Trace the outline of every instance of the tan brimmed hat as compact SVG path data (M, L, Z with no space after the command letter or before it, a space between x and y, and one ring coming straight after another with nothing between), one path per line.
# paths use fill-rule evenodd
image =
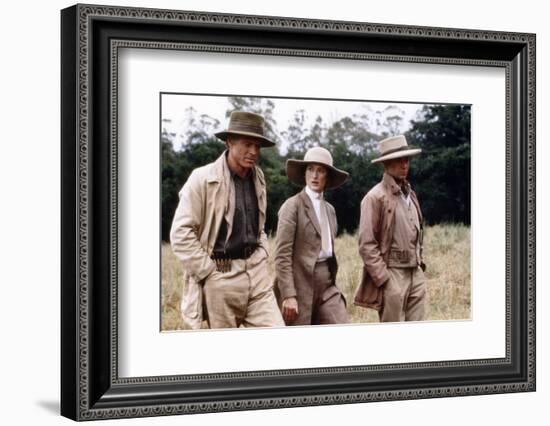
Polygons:
M347 172L338 169L333 166L333 157L327 149L320 147L313 147L308 150L305 155L303 160L288 159L286 163L286 173L290 181L300 186L306 186L305 175L305 170L308 165L314 163L322 165L326 167L328 171L328 176L325 189L330 189L335 188L343 184L349 175Z
M401 135L397 135L383 140L379 142L380 155L378 158L371 160L371 163L376 163L398 158L411 156L418 155L423 150L408 145L405 136Z
M257 138L260 142L260 146L265 147L271 147L277 144L265 136L264 123L264 119L261 115L253 113L241 111L233 111L230 116L229 123L227 130L222 131L215 134L221 140L225 141L229 135L239 135Z

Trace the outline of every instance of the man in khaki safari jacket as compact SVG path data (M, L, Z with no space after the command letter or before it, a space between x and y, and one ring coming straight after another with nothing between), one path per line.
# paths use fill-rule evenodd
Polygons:
M380 156L371 162L384 164L384 174L382 180L368 192L361 202L361 214L359 230L359 252L363 262L363 275L354 297L354 304L361 306L376 309L379 313L380 320L384 322L403 321L419 321L424 319L426 306L426 283L424 272L425 267L422 256L423 219L417 196L406 179L409 168L409 157L420 154L421 150L409 147L404 136L400 135L380 141Z
M260 147L270 147L276 144L264 136L264 120L261 115L235 110L230 117L228 129L215 135L227 145L227 150L214 162L194 170L179 193L180 200L171 227L170 238L172 249L184 268L184 286L181 308L182 315L185 325L190 328L200 328L203 320L207 320L210 328L261 327L284 326L267 269L266 235L264 229L266 210L266 188L263 172L255 164L258 158Z

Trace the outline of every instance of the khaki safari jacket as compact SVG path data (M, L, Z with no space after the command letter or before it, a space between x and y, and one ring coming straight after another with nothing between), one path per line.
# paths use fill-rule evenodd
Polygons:
M181 263L184 269L184 284L181 308L183 320L186 326L195 329L200 328L202 321L207 318L203 313L203 304L202 285L207 277L216 269L215 262L210 258L222 220L226 217L232 221L232 215L226 216L226 209L236 200L229 201L230 193L234 198L234 190L230 189L231 182L225 152L216 161L193 171L179 193L179 203L174 216L170 233L170 239L172 250ZM264 230L266 211L266 187L263 172L256 165L253 170L256 193L258 200L259 222L259 239L260 245L267 252L267 237ZM228 223L228 229L232 229L232 223Z
M387 267L389 254L393 236L395 220L395 211L400 193L400 188L392 177L384 172L382 180L367 193L361 203L361 209L359 231L359 253L363 261L363 272L361 281L354 294L354 305L381 310L383 292L381 287L390 277ZM420 233L419 237L421 264L423 265L422 253L423 235L423 219L416 193L411 190L410 197L417 211L420 224Z

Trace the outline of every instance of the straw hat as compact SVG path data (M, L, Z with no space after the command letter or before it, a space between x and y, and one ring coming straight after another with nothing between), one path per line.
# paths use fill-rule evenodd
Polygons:
M423 150L408 145L406 140L403 135L398 135L383 140L379 142L380 155L378 158L371 160L371 163L376 163L398 158L411 156L418 155Z
M338 169L333 166L333 161L332 156L327 149L320 147L313 147L308 150L305 155L303 160L288 159L286 163L286 173L290 181L300 186L306 186L305 175L305 170L308 165L313 163L322 165L326 167L328 171L328 176L325 189L331 189L342 185L349 175L347 172Z
M241 111L233 111L230 116L229 123L227 130L222 131L215 134L221 140L225 141L229 135L239 135L257 138L260 142L260 147L270 147L275 146L275 142L272 141L265 136L264 123L264 119L261 115L253 113Z

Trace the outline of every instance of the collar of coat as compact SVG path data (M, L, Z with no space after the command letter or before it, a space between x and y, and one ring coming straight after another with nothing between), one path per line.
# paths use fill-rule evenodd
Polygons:
M315 230L320 237L321 235L321 228L314 208L313 203L310 197L306 191L306 186L297 194L302 201L304 207L305 213L308 217L313 225ZM327 210L327 218L328 218L332 241L334 241L335 235L337 230L337 226L336 217L332 214L330 214L330 210Z
M397 184L395 180L392 176L385 172L384 171L383 179L382 179L387 188L395 195L398 195L401 191L401 187ZM410 183L406 180L405 179L404 184L407 188L409 193L411 193L411 187Z
M209 183L214 182L222 182L225 178L226 170L230 170L228 166L227 161L228 150L225 150L218 158L214 163L214 166L211 170L207 180ZM259 178L258 179L262 185L265 185L265 181L262 173L258 173L258 166L255 165L251 170L253 179Z
M221 196L225 193L224 208L224 218L227 224L226 243L232 235L232 227L235 208L235 187L227 161L228 150L225 150L214 163L207 177L207 183L217 185L214 191ZM263 174L259 168L255 165L251 170L250 175L254 183L258 199L260 210L260 215L265 214L262 210L260 199L260 195L265 187L265 180Z
M305 208L306 215L308 216L316 231L319 236L321 235L321 230L320 225L315 212L313 204L310 198L306 192L306 188L305 187L300 191L299 195Z
M401 190L400 186L396 183L394 178L390 174L384 173L382 181L384 185L388 188L391 193L397 196ZM405 180L405 183L408 187L411 200L415 206L417 210L419 216L419 220L421 229L423 228L423 217L419 202L415 193L412 189L410 183Z

